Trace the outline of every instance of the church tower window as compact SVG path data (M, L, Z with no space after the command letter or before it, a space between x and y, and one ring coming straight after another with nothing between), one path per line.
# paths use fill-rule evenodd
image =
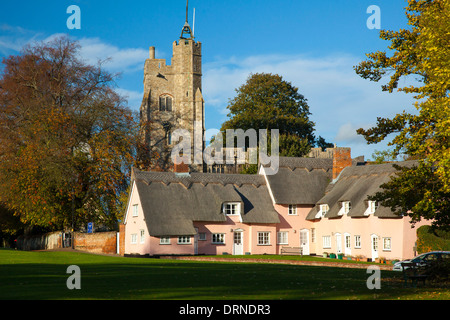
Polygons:
M172 98L173 97L166 95L159 97L159 110L162 111L166 111L171 112L172 110Z

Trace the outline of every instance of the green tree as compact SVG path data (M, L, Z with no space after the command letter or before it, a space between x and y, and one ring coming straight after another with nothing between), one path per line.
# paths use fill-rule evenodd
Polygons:
M359 129L358 133L364 136L369 144L382 141L390 134L396 135L390 143L394 147L393 157L403 154L418 159L416 166L403 168L398 172L397 177L383 186L384 191L377 194L376 199L389 206L397 213L409 215L415 222L422 218L433 219L433 226L446 229L450 228L450 104L449 96L450 82L450 0L410 0L406 9L409 28L396 31L380 31L381 39L390 41L391 57L385 52L368 53L368 59L354 68L361 77L374 81L380 81L385 75L389 75L389 81L381 87L385 91L392 92L396 90L414 94L417 112L413 114L405 111L392 118L378 118L376 126L367 130ZM418 84L399 87L400 79L417 79Z
M267 73L258 73L250 75L245 84L244 84L236 90L237 95L229 101L227 108L229 110L228 119L222 126L220 131L225 132L226 129L243 129L244 131L250 129L266 129L270 138L270 129L279 129L280 139L279 138L280 152L280 156L303 156L307 154L312 146L316 143L314 132L314 123L309 119L310 113L307 101L290 82L283 80L281 76Z
M114 76L103 70L100 64L96 66L87 65L79 57L79 44L66 37L59 37L50 42L45 42L25 47L21 54L3 59L3 68L0 79L0 201L24 223L33 226L43 226L53 229L72 226L72 207L76 223L80 224L89 221L112 225L116 224L121 195L127 190L130 167L134 164L136 135L138 127L135 115L125 106L125 102L114 90Z

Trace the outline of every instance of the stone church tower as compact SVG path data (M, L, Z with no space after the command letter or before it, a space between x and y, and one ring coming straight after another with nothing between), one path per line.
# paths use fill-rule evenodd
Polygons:
M162 171L171 171L174 165L171 158L172 149L179 141L172 141L172 133L177 129L185 129L191 134L191 165L189 166L191 171L203 171L203 164L194 164L194 125L198 139L199 132L203 138L205 113L204 109L204 100L202 94L202 43L194 40L194 35L188 23L186 8L186 20L179 39L173 42L173 54L170 66L165 59L157 59L155 55L155 47L150 47L149 56L145 63L144 72L144 95L140 110L142 147L139 152L141 161L147 169ZM195 145L203 150L203 139L199 142L197 138Z

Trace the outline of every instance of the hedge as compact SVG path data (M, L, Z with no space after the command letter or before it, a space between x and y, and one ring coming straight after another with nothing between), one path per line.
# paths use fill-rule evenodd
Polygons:
M438 230L433 231L431 227L427 225L420 227L417 231L417 250L418 254L431 251L450 251L450 232L446 232Z

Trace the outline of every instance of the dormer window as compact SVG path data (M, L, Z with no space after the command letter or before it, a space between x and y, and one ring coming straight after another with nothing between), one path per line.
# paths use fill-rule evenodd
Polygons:
M171 112L172 110L172 97L168 95L164 95L159 97L159 110L162 111L166 111Z
M350 201L342 201L341 204L341 208L339 212L338 213L339 216L341 216L345 214L348 214L351 209L351 205Z
M321 204L320 203L318 212L315 217L316 218L320 218L324 217L329 210L329 206L326 204Z
M288 210L288 215L297 215L297 205L289 205Z
M223 213L226 215L239 215L240 213L240 203L225 203L223 206Z
M368 201L367 202L367 208L364 214L364 215L368 216L366 215L374 214L375 212L378 207L378 205L376 201L372 201L370 200Z

